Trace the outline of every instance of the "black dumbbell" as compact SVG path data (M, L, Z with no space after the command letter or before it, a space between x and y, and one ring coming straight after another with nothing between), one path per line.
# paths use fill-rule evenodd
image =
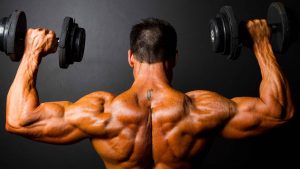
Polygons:
M234 14L233 10L231 6L223 6L215 17L209 21L210 40L212 45L212 50L216 53L220 53L223 55L227 55L229 60L234 60L238 58L239 54L244 42L249 41L249 34L247 35L246 25L244 21L238 22ZM279 2L272 2L268 9L267 17L267 21L272 31L271 38L271 43L274 51L280 53L284 52L287 47L289 36L290 30L288 17L285 8L283 4Z
M10 16L0 19L0 50L6 53L6 55L9 55L12 61L20 61L23 55L24 49L24 42L27 29L27 25L26 16L23 11L14 11ZM59 66L62 68L66 68L75 61L80 62L83 56L85 45L85 30L79 27L77 23L73 19L69 17L65 17L63 22L61 34L58 40L59 54Z

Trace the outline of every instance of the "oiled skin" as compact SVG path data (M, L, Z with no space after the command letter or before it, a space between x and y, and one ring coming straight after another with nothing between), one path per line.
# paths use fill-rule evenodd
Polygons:
M128 55L129 64L132 68L135 80L130 89L117 96L102 91L94 92L83 97L74 103L67 101L40 103L35 85L39 63L42 57L54 51L57 45L54 32L43 29L31 29L27 31L25 53L7 97L6 124L7 131L27 137L33 140L55 144L67 144L76 142L89 137L92 144L97 152L105 162L106 168L111 169L140 168L171 169L193 168L191 160L203 156L212 135L219 134L226 138L239 139L256 136L284 123L293 117L294 110L287 81L280 69L272 50L269 40L270 32L265 20L248 21L247 26L254 42L253 49L261 70L262 76L258 98L242 97L228 99L214 92L199 90L183 93L174 89L170 86L172 69L175 65L175 61L166 61L153 64L141 63L135 60L133 53L129 50ZM194 75L195 80L201 80L201 78Z

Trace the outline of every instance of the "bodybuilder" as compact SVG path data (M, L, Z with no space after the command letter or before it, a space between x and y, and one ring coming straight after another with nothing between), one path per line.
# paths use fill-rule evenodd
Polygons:
M55 51L57 46L54 32L43 29L29 29L26 36L25 52L15 78L7 96L6 125L7 131L38 141L55 144L69 144L88 138L108 169L144 168L169 169L193 168L193 159L200 159L209 143L211 136L218 134L226 138L237 139L252 137L264 133L270 129L282 125L293 116L294 109L287 80L282 73L274 55L269 41L270 31L265 20L256 20L248 21L247 27L253 41L253 49L261 70L262 79L259 90L259 97L240 97L228 99L214 92L199 90L183 93L172 88L170 84L172 79L172 70L175 65L177 56L177 36L174 28L168 22L157 19L147 19L133 26L130 36L130 48L128 52L128 61L133 70L134 81L131 87L126 91L117 96L107 92L99 91L86 95L75 102L64 101L40 103L36 87L36 81L39 64L44 56ZM195 76L195 79L202 79Z

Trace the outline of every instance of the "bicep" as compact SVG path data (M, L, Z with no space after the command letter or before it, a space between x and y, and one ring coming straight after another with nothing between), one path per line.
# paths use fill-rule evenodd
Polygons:
M228 121L224 126L221 132L221 135L226 138L235 139L240 139L255 136L264 133L270 129L275 127L283 123L279 118L274 118L274 116L271 116L271 112L274 111L271 106L269 106L260 99L251 97L238 97L231 100L235 106L235 113Z

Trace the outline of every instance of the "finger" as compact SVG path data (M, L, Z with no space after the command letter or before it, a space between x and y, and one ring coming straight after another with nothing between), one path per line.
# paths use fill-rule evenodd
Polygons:
M26 37L27 37L31 34L33 34L31 33L35 30L31 28L29 28L26 33Z
M32 27L31 29L30 27L28 30L27 28L27 33L29 33L33 31Z
M49 38L54 39L56 38L56 35L54 31L49 30L46 36Z
M49 49L51 53L57 52L56 51L58 46L58 42L56 38L55 33L53 31L49 31L49 34L47 35L48 37L47 38L49 39L50 45Z
M262 23L267 25L267 20L266 19L262 19L261 21Z
M261 20L257 19L256 18L253 22L255 23L253 24L260 25L261 25Z
M48 33L54 35L52 36L56 37L56 35L54 31L50 30L49 31Z
M249 28L253 26L254 22L252 20L248 20L246 24L247 28Z

